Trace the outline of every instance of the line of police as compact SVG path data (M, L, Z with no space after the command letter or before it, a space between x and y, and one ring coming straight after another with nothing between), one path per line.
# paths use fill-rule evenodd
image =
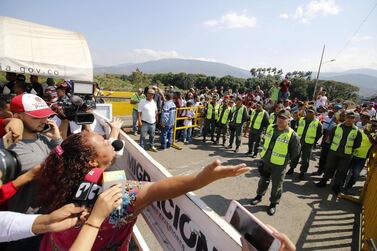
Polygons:
M264 139L260 154L261 158L257 163L260 176L256 197L251 200L252 205L258 204L262 199L271 180L272 186L269 206L267 211L268 215L274 215L282 194L283 181L286 175L292 175L301 158L299 180L305 180L313 148L322 136L323 130L322 124L316 116L316 111L314 107L308 107L304 116L292 122L297 124L294 131L290 126L291 113L281 105L276 106L275 111L269 115L263 108L263 102L256 102L255 109L251 109L249 117L247 109L242 103L242 98L236 98L235 106L233 100L223 100L223 105L217 104L217 99L213 98L206 106L205 120L203 131L203 142L206 142L206 138L209 134L214 144L218 144L221 137L223 146L225 146L228 128L230 135L229 144L225 149L233 149L234 136L236 139L235 154L239 151L244 123L246 123L245 129L249 131L248 152L254 159L257 155L260 143ZM314 175L320 175L324 172L322 179L316 185L320 187L325 187L329 179L334 178L332 189L336 196L345 184L347 176L348 188L356 182L367 159L370 148L375 142L374 132L377 128L377 121L372 121L372 127L360 130L355 126L356 114L352 111L346 111L340 117L334 115L332 120L333 126L322 140L322 146L327 144L328 148L323 146L321 156L326 156L325 163ZM288 163L290 167L286 173Z

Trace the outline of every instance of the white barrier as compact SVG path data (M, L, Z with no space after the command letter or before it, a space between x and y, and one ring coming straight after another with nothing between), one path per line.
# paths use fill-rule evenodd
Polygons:
M211 251L220 250L241 250L240 235L224 220L210 208L193 193L189 193L171 200L156 202L144 209L142 215L164 250L213 250ZM129 179L148 181L156 181L172 175L160 164L154 160L151 156L126 134L122 132L120 137L125 143L125 150L123 155L119 158L115 164L115 169L124 169Z

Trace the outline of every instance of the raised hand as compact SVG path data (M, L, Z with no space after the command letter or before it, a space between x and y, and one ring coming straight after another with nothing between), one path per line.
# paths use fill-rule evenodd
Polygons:
M250 171L250 168L246 166L247 165L243 163L238 165L230 166L222 166L220 160L216 160L204 167L202 171L198 173L198 178L203 179L206 181L203 183L210 183L216 180L228 177L232 177L240 175L248 171Z

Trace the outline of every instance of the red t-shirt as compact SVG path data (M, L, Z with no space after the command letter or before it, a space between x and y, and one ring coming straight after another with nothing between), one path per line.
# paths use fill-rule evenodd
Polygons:
M5 119L1 119L0 117L0 137L2 137L6 134L5 129L5 123L4 125Z

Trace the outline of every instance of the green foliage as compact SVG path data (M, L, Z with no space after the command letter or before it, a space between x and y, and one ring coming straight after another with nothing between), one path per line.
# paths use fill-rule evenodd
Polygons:
M250 70L252 77L247 79L238 78L231 76L225 76L220 78L213 76L207 76L202 74L172 73L146 74L137 69L137 70L130 75L103 74L94 76L94 81L100 84L105 90L124 91L134 91L155 83L161 83L161 85L169 86L171 85L178 89L188 90L190 88L194 87L199 89L219 87L223 86L224 90L231 89L235 91L237 89L242 92L254 89L258 84L267 95L273 84L277 82L280 83L282 80L283 71L275 68L253 68ZM287 74L292 84L290 90L292 98L296 97L302 100L310 100L313 95L315 80L310 80L311 72L294 71ZM327 92L330 99L356 100L359 88L350 84L334 81L329 81L319 80L317 88L323 87ZM0 72L0 81L5 83L6 81L4 72ZM46 82L46 77L38 77L41 83ZM58 82L62 80L57 79L54 81Z

